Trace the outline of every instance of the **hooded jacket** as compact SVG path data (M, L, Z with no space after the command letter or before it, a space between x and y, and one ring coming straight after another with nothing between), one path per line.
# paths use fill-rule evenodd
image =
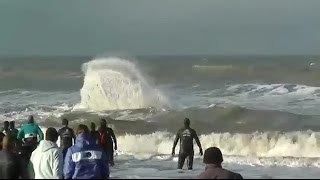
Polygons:
M31 156L30 161L34 175L35 179L60 179L62 174L62 163L61 154L57 145L53 142L45 140L42 140L39 145L33 152Z
M101 148L98 147L89 134L80 133L76 138L76 142L75 145L69 148L66 155L64 165L64 178L67 179L109 179L109 172L108 161L105 152L103 152Z
M44 139L44 136L42 131L38 125L34 123L28 123L24 125L23 125L18 133L17 138L17 139L22 140L25 138L29 138L32 137L37 138L37 136L39 136L38 141L38 142Z

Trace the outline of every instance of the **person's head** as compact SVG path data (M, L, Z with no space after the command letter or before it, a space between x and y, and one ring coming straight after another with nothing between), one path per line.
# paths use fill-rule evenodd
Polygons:
M184 120L184 126L186 127L190 127L190 119L186 118Z
M28 118L27 122L29 123L27 124L31 124L34 123L34 118L31 114Z
M88 134L89 133L89 129L88 126L84 125L85 124L82 124L78 125L77 131L77 135L81 134L82 133Z
M58 139L58 133L56 129L51 127L47 129L46 132L45 136L45 140L50 141L56 143L56 142Z
M9 129L9 121L5 121L4 124L4 128L5 130Z
M107 125L107 123L106 119L101 119L100 124L101 127L106 127Z
M62 125L66 127L68 127L68 125L69 121L66 119L62 119Z
M207 149L206 149L204 153L203 163L204 162L206 164L210 164L221 165L223 161L223 157L221 152L219 148L215 147L211 147Z
M95 131L96 130L96 126L94 122L91 122L91 131Z
M9 126L10 129L14 129L15 127L15 121L10 121Z

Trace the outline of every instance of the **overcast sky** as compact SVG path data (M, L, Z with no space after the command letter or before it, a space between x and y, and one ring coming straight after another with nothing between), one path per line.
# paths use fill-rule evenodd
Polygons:
M119 52L133 55L208 54L223 54L227 55L244 54L320 54L320 0L102 0L56 0L52 1L46 0L30 0L26 1L10 0L0 0L0 55L95 55L106 52Z

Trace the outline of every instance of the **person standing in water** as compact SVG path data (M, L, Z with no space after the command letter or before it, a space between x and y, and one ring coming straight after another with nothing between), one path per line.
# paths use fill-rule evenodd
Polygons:
M108 157L109 163L112 167L114 164L114 150L117 150L117 141L113 130L112 129L112 128L107 127L107 122L105 119L101 119L100 126L99 130L98 130L100 134L100 138L99 143L102 148L107 155ZM113 145L114 143L114 147Z
M68 148L70 148L75 142L76 137L74 132L73 129L69 128L68 125L69 121L67 119L63 119L62 122L62 124L64 127L58 130L58 132L60 139L60 149L62 150L63 158L64 159L66 155Z
M174 143L172 150L172 156L176 155L175 154L175 148L179 140L180 140L180 147L178 165L178 169L182 169L186 158L188 158L187 161L188 169L191 170L193 169L194 149L193 140L195 140L199 148L200 154L202 157L203 153L202 148L199 139L195 130L190 128L190 120L187 118L185 118L184 123L184 128L180 129L177 133L175 138Z

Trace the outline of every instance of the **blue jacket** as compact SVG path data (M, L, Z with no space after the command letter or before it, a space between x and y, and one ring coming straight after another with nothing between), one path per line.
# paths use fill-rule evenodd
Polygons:
M107 157L105 153L95 143L90 136L82 133L77 136L75 145L69 148L66 155L65 159L64 170L63 169L65 179L109 179L109 169Z

